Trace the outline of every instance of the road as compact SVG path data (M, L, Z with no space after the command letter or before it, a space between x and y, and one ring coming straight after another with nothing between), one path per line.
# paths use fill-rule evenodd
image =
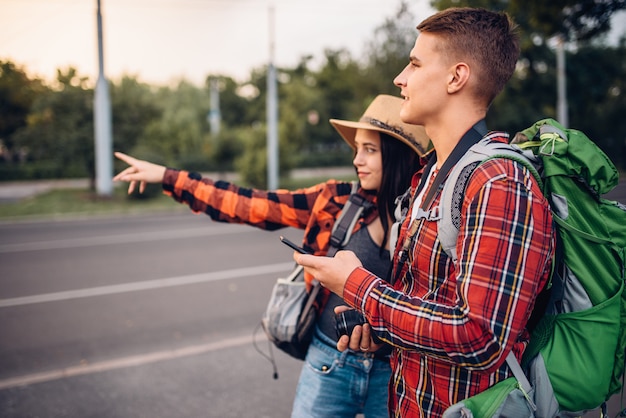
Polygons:
M276 277L290 270L292 252L278 241L279 232L267 232L244 226L217 224L200 215L179 213L168 215L47 222L0 223L0 417L13 417L288 417L301 363L274 349L280 379L272 379L272 365L254 349L252 339ZM257 330L256 337L262 350L267 352L268 347L262 330ZM288 230L281 232L292 239L299 239L299 231Z
M245 226L220 224L208 221L205 216L178 212L169 214L65 220L0 223L0 414L3 418L22 417L227 417L288 417L301 363L274 349L280 378L273 380L271 363L254 348L253 338L276 276L289 272L292 252L278 241L280 233L298 242L301 231L266 232ZM256 330L256 339L264 353L269 349L262 331ZM618 395L610 403L609 416L615 416L620 409ZM623 201L623 187L610 197ZM585 417L598 416L589 412Z

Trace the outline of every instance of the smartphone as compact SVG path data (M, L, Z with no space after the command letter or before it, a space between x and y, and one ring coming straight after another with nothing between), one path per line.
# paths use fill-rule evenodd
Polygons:
M280 236L280 238L281 242L290 247L294 250L302 254L311 254L310 252L300 247L288 239L282 236Z

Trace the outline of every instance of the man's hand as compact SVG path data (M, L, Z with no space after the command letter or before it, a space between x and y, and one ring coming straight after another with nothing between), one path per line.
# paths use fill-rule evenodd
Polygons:
M120 152L115 152L114 155L119 159L125 162L131 166L118 173L113 179L113 181L122 181L129 182L128 194L131 194L135 189L137 182L139 182L139 192L144 193L147 183L162 183L166 168L166 167L148 162L149 161L139 160Z
M340 337L337 343L337 350L342 352L349 348L354 351L370 352L374 352L381 348L383 344L378 344L373 341L371 327L368 323L361 326L359 325L355 326L351 336L344 335ZM335 307L334 311L336 314L351 309L350 307L344 305Z
M347 280L350 274L357 268L363 265L352 251L343 250L336 253L334 257L317 256L294 253L294 260L305 268L306 272L311 274L325 287L334 293L343 298L343 291ZM378 344L373 341L371 327L366 322L363 326L357 325L354 329L350 337L346 335L340 337L337 344L338 351L344 351L349 348L355 351L374 352L381 348L383 344ZM335 308L335 314L350 309L348 306L339 306Z
M317 256L294 253L294 260L305 268L305 271L314 277L325 287L342 298L345 284L349 276L354 270L362 265L360 261L352 251L338 251L334 257Z

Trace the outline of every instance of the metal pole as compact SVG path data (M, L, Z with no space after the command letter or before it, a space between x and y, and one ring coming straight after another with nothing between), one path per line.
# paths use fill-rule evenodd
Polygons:
M267 77L267 167L268 189L273 190L278 189L278 131L277 127L278 123L278 105L276 79L276 71L273 64L274 56L274 34L273 7L270 5L269 14L270 44L270 54Z
M104 61L102 33L102 18L101 13L100 0L97 0L97 24L99 68L98 78L95 89L94 104L95 161L96 189L98 195L105 196L111 196L113 191L113 169L111 113L108 84L104 74Z
M556 42L557 73L557 119L565 128L569 128L568 113L568 107L566 87L566 69L564 41L563 35L558 35Z
M221 116L219 98L219 91L218 80L215 76L210 79L210 109L209 120L211 131L212 136L219 134L221 125Z

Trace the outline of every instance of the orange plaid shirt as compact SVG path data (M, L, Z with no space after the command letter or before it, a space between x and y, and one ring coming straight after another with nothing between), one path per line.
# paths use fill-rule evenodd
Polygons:
M162 184L164 192L179 202L187 205L196 213L203 213L211 217L214 221L232 223L247 224L261 229L270 230L291 227L304 230L303 247L317 255L325 255L328 250L333 226L351 193L353 183L331 180L310 187L292 191L282 189L270 191L240 187L229 182L204 178L198 173L167 168ZM356 226L355 231L374 220L378 214L375 204L372 208ZM375 195L361 189L357 192L370 201L375 201ZM306 274L306 279L309 284L313 278Z

